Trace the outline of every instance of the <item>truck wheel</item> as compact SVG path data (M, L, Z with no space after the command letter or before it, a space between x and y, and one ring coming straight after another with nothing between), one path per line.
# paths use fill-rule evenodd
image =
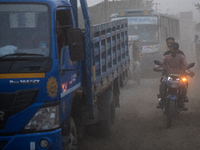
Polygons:
M85 130L87 134L95 137L99 137L99 129L98 131L99 124L97 123L89 125L87 125L85 126Z
M114 131L115 119L115 102L113 92L112 94L111 90L108 90L103 93L102 94L99 98L99 102L98 107L99 105L99 111L101 114L101 120L94 124L85 126L85 129L88 134L92 136L100 137L104 137L108 136Z
M115 103L114 96L112 91L109 90L107 91L102 95L102 99L101 99L104 104L103 109L105 110L101 110L99 111L103 111L105 116L104 117L105 119L99 121L99 136L103 137L108 136L114 131L115 119Z
M72 117L70 119L70 130L69 137L70 135L70 140L69 144L65 147L62 149L67 150L77 150L77 133L75 123Z

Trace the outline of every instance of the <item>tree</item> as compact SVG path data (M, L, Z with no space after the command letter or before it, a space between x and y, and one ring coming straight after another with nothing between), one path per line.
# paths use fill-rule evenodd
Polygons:
M110 21L110 16L117 13L121 10L134 9L152 9L153 4L153 0L102 0L101 2L93 6L89 7L89 11L91 19L91 24L97 24L105 22ZM84 26L84 24L81 24L83 21L79 21L79 25L82 29ZM79 17L82 16L81 11L79 8ZM81 20L82 18L81 19L79 18Z
M195 5L200 12L200 3L199 3L195 4Z
M126 6L128 10L129 9L143 9L145 4L144 5L144 0L129 0L129 5Z

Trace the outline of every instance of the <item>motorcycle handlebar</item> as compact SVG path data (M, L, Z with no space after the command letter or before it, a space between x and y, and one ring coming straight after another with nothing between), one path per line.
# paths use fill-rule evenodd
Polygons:
M192 74L185 71L185 72L179 74L182 75L187 75L191 77L195 76L193 75ZM157 69L159 70L154 70L154 72L164 72L164 70L162 69ZM168 74L169 74L169 72L165 72Z

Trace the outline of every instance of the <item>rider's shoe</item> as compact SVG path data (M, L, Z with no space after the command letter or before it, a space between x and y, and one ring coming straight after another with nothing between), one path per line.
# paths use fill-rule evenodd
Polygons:
M182 109L182 110L187 111L188 109L184 103L183 102Z
M158 109L162 108L162 101L160 97L158 105L155 107Z
M187 96L186 95L183 99L184 102L187 103L189 102L189 100Z
M159 104L155 107L158 109L161 109L162 107L163 106Z

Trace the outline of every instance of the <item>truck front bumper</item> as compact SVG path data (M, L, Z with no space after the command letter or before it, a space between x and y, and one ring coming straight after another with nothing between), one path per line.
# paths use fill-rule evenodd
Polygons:
M62 150L62 138L61 129L57 129L57 130L46 132L35 133L23 134L16 134L12 136L0 136L0 150L48 150ZM41 146L42 144L42 148Z

